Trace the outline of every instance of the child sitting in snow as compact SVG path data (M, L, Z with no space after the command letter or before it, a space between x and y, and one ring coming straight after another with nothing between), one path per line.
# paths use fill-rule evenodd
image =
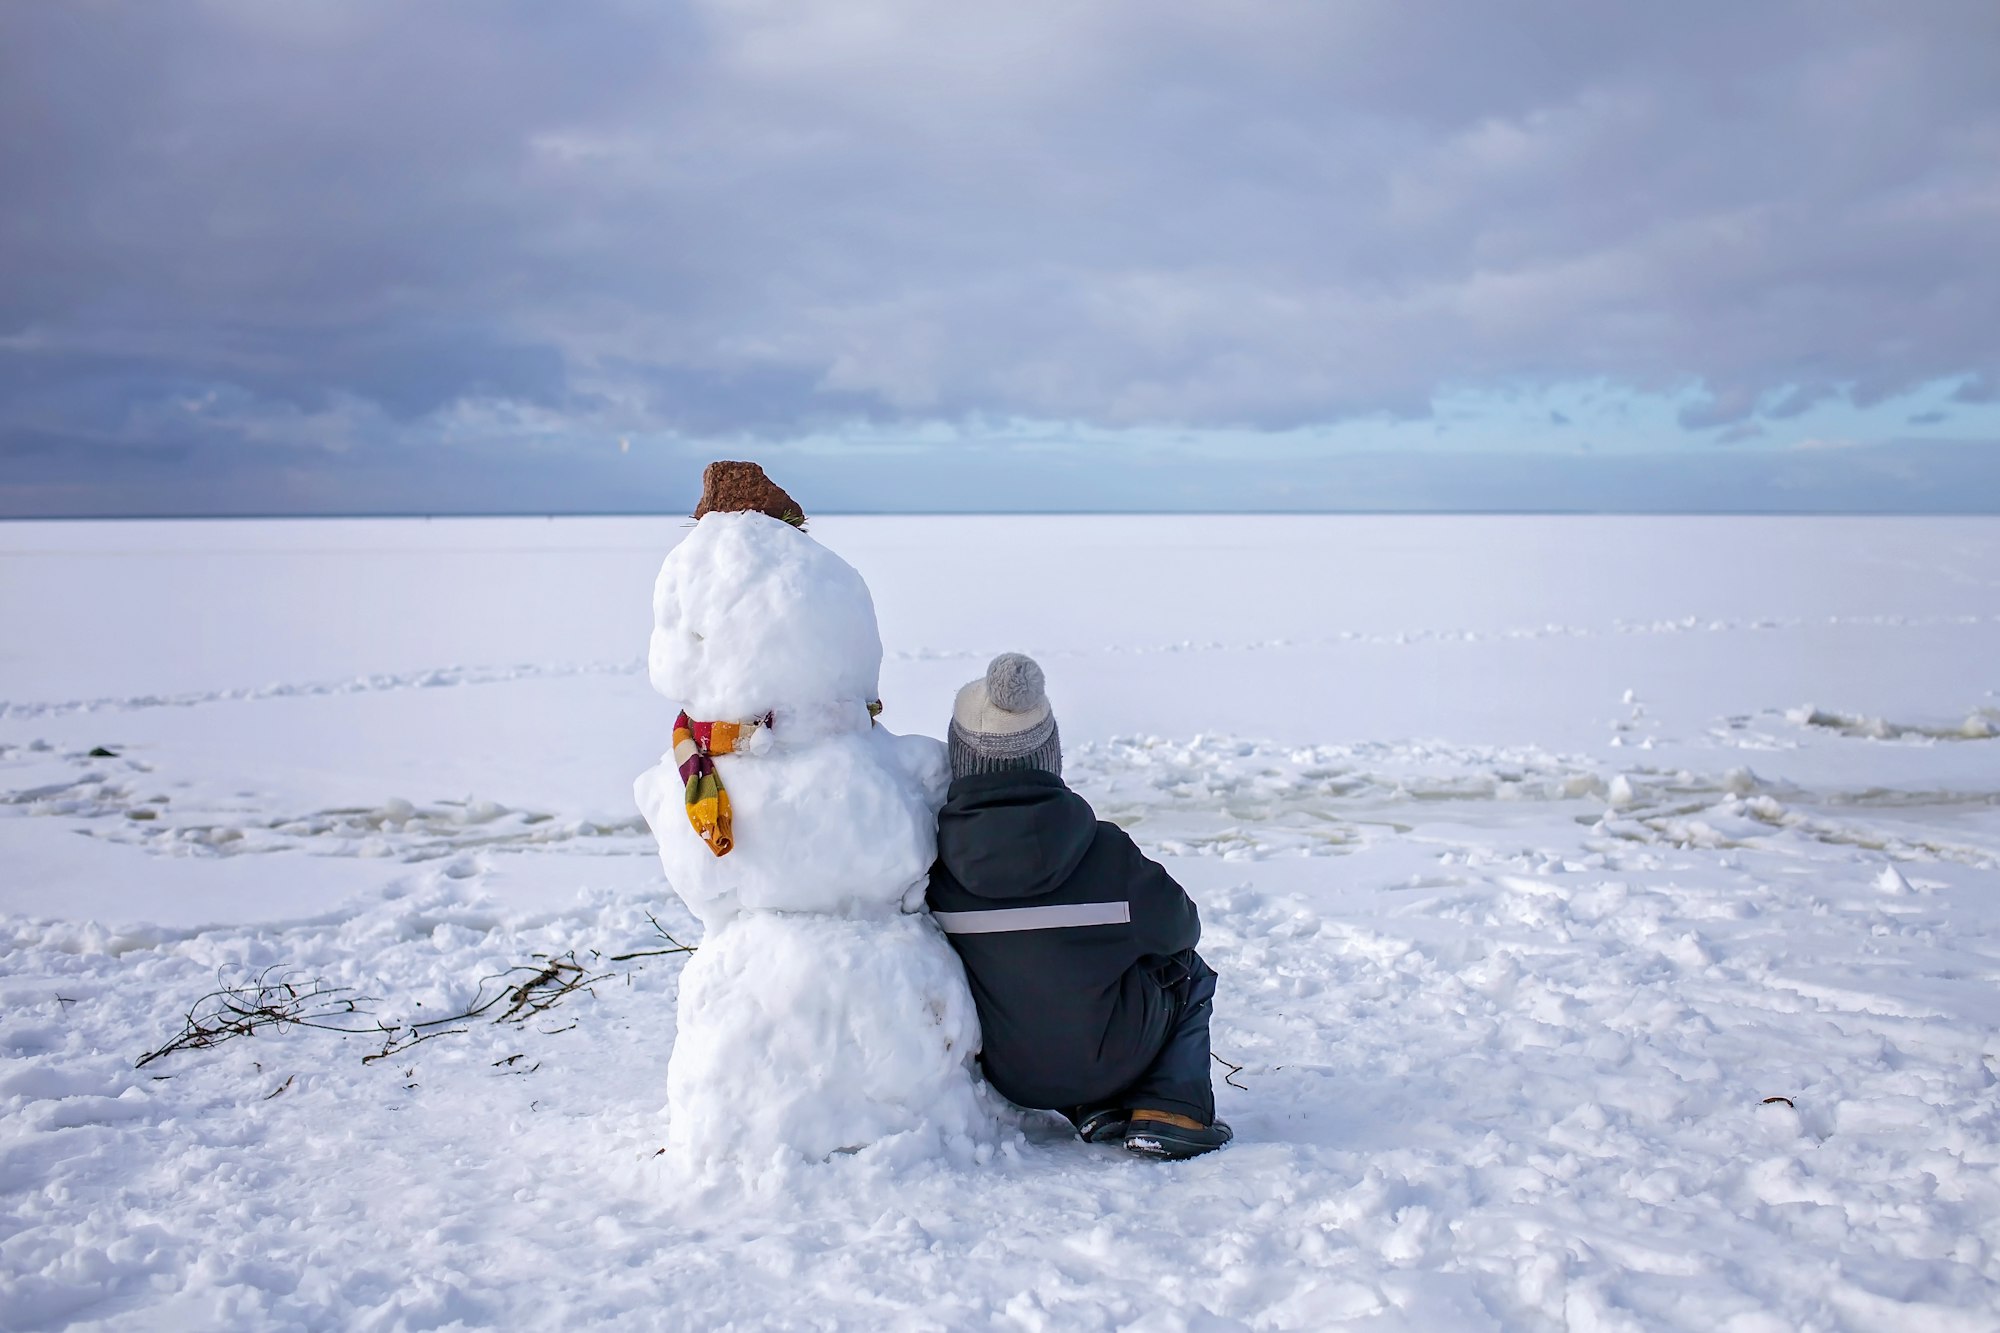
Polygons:
M1182 1158L1219 1148L1233 1135L1215 1116L1210 1071L1209 1027L1216 975L1194 950L1201 929L1195 904L1163 868L1145 857L1122 829L1103 821L1062 781L1060 741L1039 666L1024 655L1008 652L958 693L947 737L953 779L939 819L937 862L931 873L928 904L964 963L983 1032L982 1066L991 1085L1021 1106L1061 1110L1088 1143L1121 1138L1125 1149L1153 1157Z

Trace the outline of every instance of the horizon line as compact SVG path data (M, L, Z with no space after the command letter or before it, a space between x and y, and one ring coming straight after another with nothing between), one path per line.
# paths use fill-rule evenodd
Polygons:
M815 518L1152 517L1570 517L1698 518L2000 518L2000 504L1985 508L1883 509L1835 508L1816 509L1762 508L1645 509L1635 508L1329 508L1100 509L829 509L808 517L808 523ZM694 520L692 514L671 511L630 509L498 510L371 510L314 512L284 511L230 513L187 512L50 514L0 514L0 524L91 522L230 522L497 519L645 518Z

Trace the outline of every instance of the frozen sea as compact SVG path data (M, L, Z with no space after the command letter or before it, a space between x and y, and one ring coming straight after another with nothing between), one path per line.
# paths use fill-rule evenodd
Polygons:
M1000 649L1031 651L1046 667L1074 784L1190 888L1221 980L1214 1036L1234 1146L1186 1164L1138 1162L1039 1116L984 1166L853 1157L771 1167L732 1185L678 1180L658 1159L679 965L660 932L698 944L632 804L631 779L666 750L673 709L643 678L652 574L688 525L677 519L0 524L0 1328L856 1328L1866 1331L2000 1329L2000 520L1407 517L824 518L812 530L871 583L883 628L885 725L940 735L953 691ZM319 1019L149 1061L210 990L262 976ZM576 961L526 1009L415 1029L517 986L553 961Z

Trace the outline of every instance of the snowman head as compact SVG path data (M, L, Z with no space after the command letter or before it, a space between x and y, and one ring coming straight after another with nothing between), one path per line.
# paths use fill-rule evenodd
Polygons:
M665 559L655 585L648 672L654 688L705 721L745 721L781 709L789 711L868 702L877 696L882 649L872 599L860 573L792 524L757 512L709 512Z

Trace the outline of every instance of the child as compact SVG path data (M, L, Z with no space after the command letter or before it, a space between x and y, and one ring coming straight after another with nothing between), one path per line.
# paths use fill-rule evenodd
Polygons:
M1229 1143L1232 1130L1214 1117L1208 1029L1217 977L1194 950L1201 930L1195 905L1163 868L1146 858L1122 829L1103 821L1062 782L1060 741L1038 664L1019 653L994 658L985 676L959 690L947 735L953 780L939 819L938 860L931 873L928 904L964 963L983 1029L983 1071L996 1089L1022 1106L1062 1110L1087 1143L1121 1138L1127 1151L1160 1158L1187 1158Z

